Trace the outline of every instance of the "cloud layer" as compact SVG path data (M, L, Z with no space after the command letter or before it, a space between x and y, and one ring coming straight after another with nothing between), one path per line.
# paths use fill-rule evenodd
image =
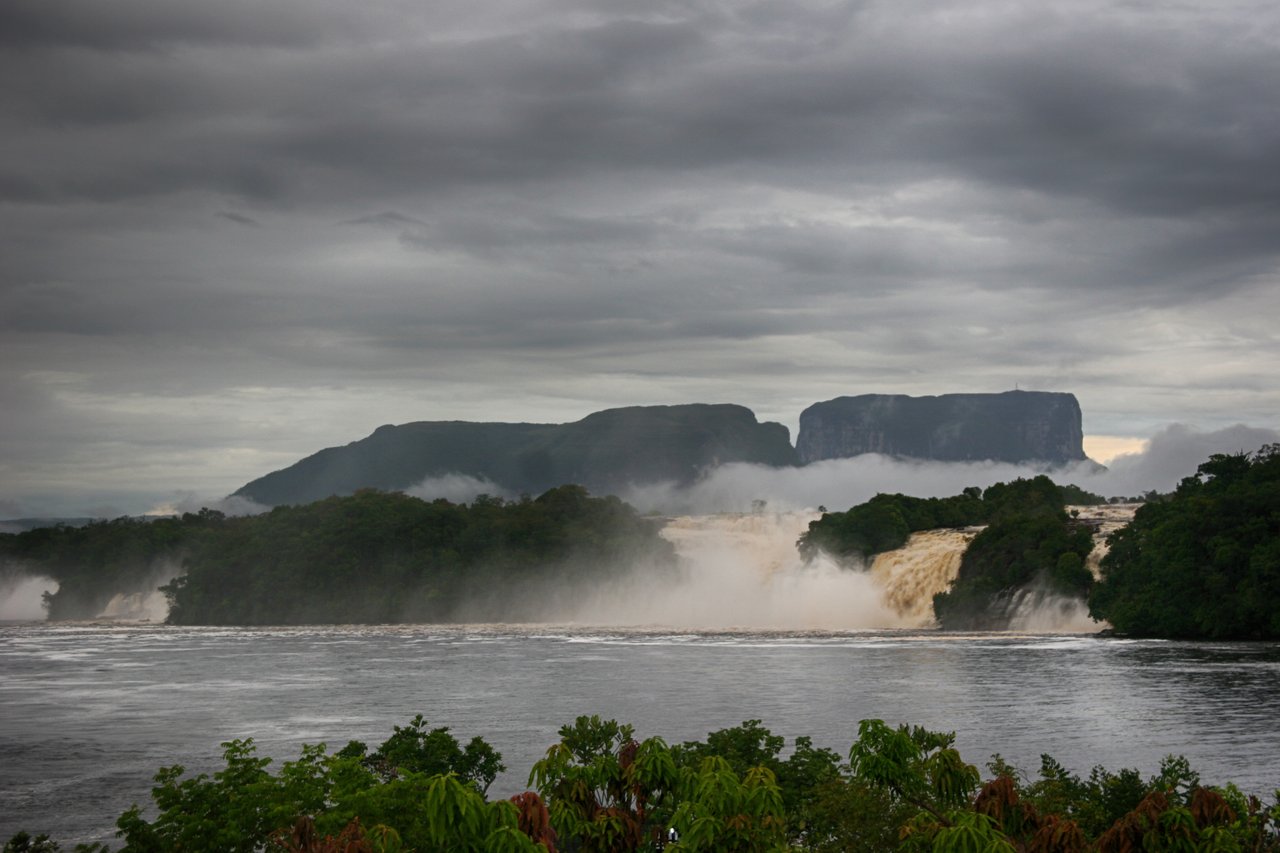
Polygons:
M763 500L768 510L784 512L815 509L820 506L839 512L881 493L900 493L921 497L955 496L968 486L986 487L992 484L1047 473L1059 484L1074 484L1105 497L1134 497L1151 491L1171 492L1183 478L1195 475L1197 467L1215 453L1253 452L1268 444L1280 443L1280 431L1234 426L1205 433L1177 423L1153 435L1145 451L1118 457L1104 470L1088 462L1050 470L1004 463L963 463L898 460L876 454L818 462L801 468L777 469L747 464L720 466L687 490L667 485L634 488L623 497L641 510L670 514L697 514L723 512L749 512Z
M793 427L805 405L846 393L997 391L1017 387L1076 392L1090 433L1146 437L1167 423L1277 425L1280 226L1280 11L1261 1L1177 5L1074 0L1032 7L1000 3L746 3L368 2L185 3L9 0L0 9L0 277L0 497L34 509L98 500L132 510L145 494L220 493L317 449L363 436L381 423L431 419L569 421L610 405L731 400Z

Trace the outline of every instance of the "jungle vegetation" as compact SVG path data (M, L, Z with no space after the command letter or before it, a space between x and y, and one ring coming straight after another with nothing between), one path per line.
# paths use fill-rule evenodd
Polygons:
M657 736L639 740L631 726L586 715L559 729L560 738L529 771L529 790L506 799L487 799L487 786L503 768L501 756L479 737L462 746L446 728L430 728L420 715L374 750L356 741L332 753L322 744L303 747L300 756L273 771L249 739L224 743L224 769L190 777L179 764L158 770L149 808L131 807L116 822L120 853L340 853L398 853L440 851L628 853L632 851L794 851L872 853L897 850L942 853L1127 853L1131 851L1280 851L1280 790L1267 803L1234 787L1205 784L1185 759L1170 756L1149 779L1131 768L1113 772L1097 766L1084 778L1044 755L1036 777L1028 777L995 755L982 773L955 750L953 734L863 719L853 745L845 756L797 737L789 757L782 758L785 742L754 719L696 741L672 746ZM51 837L20 832L7 842L3 853L54 853L62 848ZM77 853L108 853L109 844L77 845Z
M608 576L642 564L657 583L674 565L674 548L658 535L660 522L644 517L615 497L593 498L581 486L565 485L533 498L511 500L482 496L468 505L369 490L299 506L282 506L257 516L229 517L212 510L154 521L122 519L79 527L44 528L0 537L0 558L59 581L59 591L48 598L50 618L91 618L101 611L116 591L141 588L165 568L173 579L164 589L170 600L169 622L179 624L387 623L405 621L518 620L550 590L568 599Z
M967 547L957 577L949 590L934 596L934 614L942 628L966 630L1007 628L1012 604L1020 592L1033 587L1046 593L1085 598L1094 579L1084 564L1093 546L1092 529L1067 514L1066 503L1087 504L1105 503L1105 499L1074 486L1059 486L1045 475L994 484L983 491L973 486L949 498L919 498L898 494L881 494L843 513L827 513L812 523L797 545L808 558L820 550L852 564L863 564L873 554L902 547L912 533L931 529L986 525Z
M1280 445L1267 445L1255 453L1218 454L1199 466L1196 475L1183 479L1172 496L1141 506L1130 524L1109 537L1110 550L1101 563L1103 577L1089 595L1092 616L1109 621L1118 633L1136 636L1172 638L1280 639L1280 504Z
M1043 474L1034 478L994 484L985 489L967 487L961 494L944 498L922 498L899 494L881 493L844 512L826 512L810 525L797 544L806 560L821 552L845 561L863 561L878 553L903 547L912 533L926 530L984 525L1015 515L1036 514L1045 510L1064 511L1066 505L1091 505L1107 503L1106 499L1073 485L1059 486Z

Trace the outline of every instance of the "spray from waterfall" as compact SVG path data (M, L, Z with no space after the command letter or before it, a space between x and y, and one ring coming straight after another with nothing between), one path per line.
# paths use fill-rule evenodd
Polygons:
M152 622L163 622L168 616L169 606L165 595L157 589L149 592L117 593L99 614L96 618L117 621Z
M164 558L154 562L141 584L128 591L117 592L96 615L95 619L129 622L164 622L168 615L169 605L167 598L158 588L172 581L181 571L180 565L171 558Z
M599 588L569 616L573 621L598 625L659 626L688 629L863 630L924 627L932 623L931 598L952 580L969 535L946 531L916 535L901 552L882 556L875 567L843 566L825 557L804 563L795 544L818 513L807 511L776 513L766 512L677 517L668 521L661 534L675 546L681 565L678 580L656 584L639 573Z
M58 582L48 577L5 571L0 576L0 621L43 621L47 615L43 599L44 592L55 593L59 586Z

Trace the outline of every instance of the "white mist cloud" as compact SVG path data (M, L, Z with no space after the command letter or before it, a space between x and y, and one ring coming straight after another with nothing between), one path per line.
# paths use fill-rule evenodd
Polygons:
M1046 473L1062 484L1072 483L1105 496L1133 496L1149 490L1170 491L1212 454L1252 451L1268 443L1280 442L1280 431L1238 425L1206 433L1182 424L1171 424L1150 439L1144 452L1117 456L1107 470L1099 470L1090 461L1054 469L994 462L944 462L896 459L876 454L819 462L800 468L776 469L742 462L718 467L690 487L680 488L671 483L631 488L620 496L642 511L669 514L690 514L751 511L759 500L770 510L785 511L825 507L841 511L883 492L925 497L941 497L957 494L968 486L986 487L994 483Z
M44 576L28 575L15 571L7 570L0 573L0 621L43 621L47 615L43 602L44 592L54 593L59 589L58 581Z
M486 479L460 474L448 474L437 477L429 477L404 491L408 495L426 500L445 499L455 503L470 503L482 494L494 497L510 498L515 496L499 485Z
M1280 430L1251 427L1240 424L1213 431L1200 431L1186 424L1171 424L1152 436L1144 452L1117 456L1099 480L1106 485L1107 494L1138 494L1151 489L1162 492L1171 491L1182 478L1195 474L1196 468L1213 454L1224 453L1252 452L1267 444L1280 442Z
M1042 469L996 462L953 463L895 459L877 454L866 454L857 457L816 462L800 468L781 469L738 462L716 468L690 487L679 488L669 484L633 488L621 496L642 511L681 514L751 511L758 501L764 501L766 509L782 511L817 508L842 509L865 501L879 492L901 493L923 497L953 495L970 486L984 487L993 483L1043 473Z
M223 498L213 499L199 497L194 493L188 492L175 499L156 505L144 514L151 516L162 516L181 515L185 513L196 513L205 508L223 513L228 516L244 516L257 515L268 511L272 508L241 496L231 495Z

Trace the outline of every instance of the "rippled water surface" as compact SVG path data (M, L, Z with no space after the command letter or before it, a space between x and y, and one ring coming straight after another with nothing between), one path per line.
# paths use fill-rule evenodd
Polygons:
M958 731L958 744L967 760L981 765L994 752L1032 773L1044 751L1076 771L1133 766L1149 775L1167 753L1185 754L1208 782L1235 781L1249 792L1266 793L1280 785L1280 644L1217 644L1119 640L1095 637L890 631L837 633L680 632L549 626L442 626L238 629L32 624L0 627L0 842L20 829L50 833L63 842L110 839L116 816L134 802L147 803L152 773L163 764L181 763L194 772L218 768L221 741L253 736L265 756L294 758L301 744L323 741L336 748L352 738L377 743L418 712L464 739L479 733L502 752L511 770L490 793L521 791L530 766L556 738L556 729L580 714L598 714L634 723L639 735L682 741L756 717L780 735L811 735L817 743L847 753L860 719L872 717Z

